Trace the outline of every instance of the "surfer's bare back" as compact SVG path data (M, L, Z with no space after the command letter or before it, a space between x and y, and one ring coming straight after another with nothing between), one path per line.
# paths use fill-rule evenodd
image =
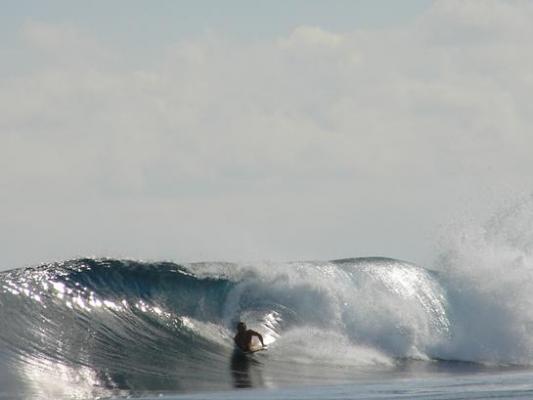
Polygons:
M245 322L239 322L237 326L237 333L234 338L234 342L239 349L246 352L250 351L250 348L253 336L257 336L261 343L264 348L264 344L262 335L257 332L247 328Z

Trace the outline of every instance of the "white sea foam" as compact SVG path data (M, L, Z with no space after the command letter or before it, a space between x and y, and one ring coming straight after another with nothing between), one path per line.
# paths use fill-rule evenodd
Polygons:
M446 312L447 304L444 291L432 275L424 269L405 262L389 259L368 258L330 262L276 264L261 268L254 266L245 267L254 271L254 277L241 281L226 298L225 311L227 324L238 316L268 336L269 341L291 353L293 348L298 348L296 359L312 359L316 362L362 365L377 363L388 364L392 358L402 357L428 359L427 350L449 338L450 328Z
M436 265L441 272L448 294L448 298L451 308L449 314L453 328L453 338L434 353L439 357L500 364L504 363L533 364L533 199L529 197L504 208L482 226L463 224L450 229L443 243L443 253Z
M338 367L355 366L363 367L380 366L394 366L394 360L374 348L355 344L341 333L334 331L329 331L324 329L308 328L298 328L285 333L282 338L270 347L269 351L269 355L272 359L285 363L295 363L334 366Z

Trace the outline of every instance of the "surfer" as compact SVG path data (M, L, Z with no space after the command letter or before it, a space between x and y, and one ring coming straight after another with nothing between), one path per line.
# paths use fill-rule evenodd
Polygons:
M247 328L245 322L239 322L237 326L237 333L234 338L234 342L239 349L245 352L249 352L253 336L257 336L263 347L264 347L263 336L257 332Z

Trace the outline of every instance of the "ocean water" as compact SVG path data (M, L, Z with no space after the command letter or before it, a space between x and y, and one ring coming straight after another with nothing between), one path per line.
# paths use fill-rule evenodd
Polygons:
M533 398L533 219L529 202L492 217L487 224L450 235L434 265L426 267L395 259L374 257L308 262L231 264L218 262L182 264L128 260L82 258L0 272L0 399L95 399L99 398L186 399L445 399ZM240 319L263 334L269 350L246 356L234 352L232 340L235 325Z

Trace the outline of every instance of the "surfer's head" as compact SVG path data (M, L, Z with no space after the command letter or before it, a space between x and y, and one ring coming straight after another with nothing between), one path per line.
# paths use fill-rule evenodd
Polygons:
M237 325L237 329L239 332L246 331L246 327L247 328L245 323L243 322L239 322Z

